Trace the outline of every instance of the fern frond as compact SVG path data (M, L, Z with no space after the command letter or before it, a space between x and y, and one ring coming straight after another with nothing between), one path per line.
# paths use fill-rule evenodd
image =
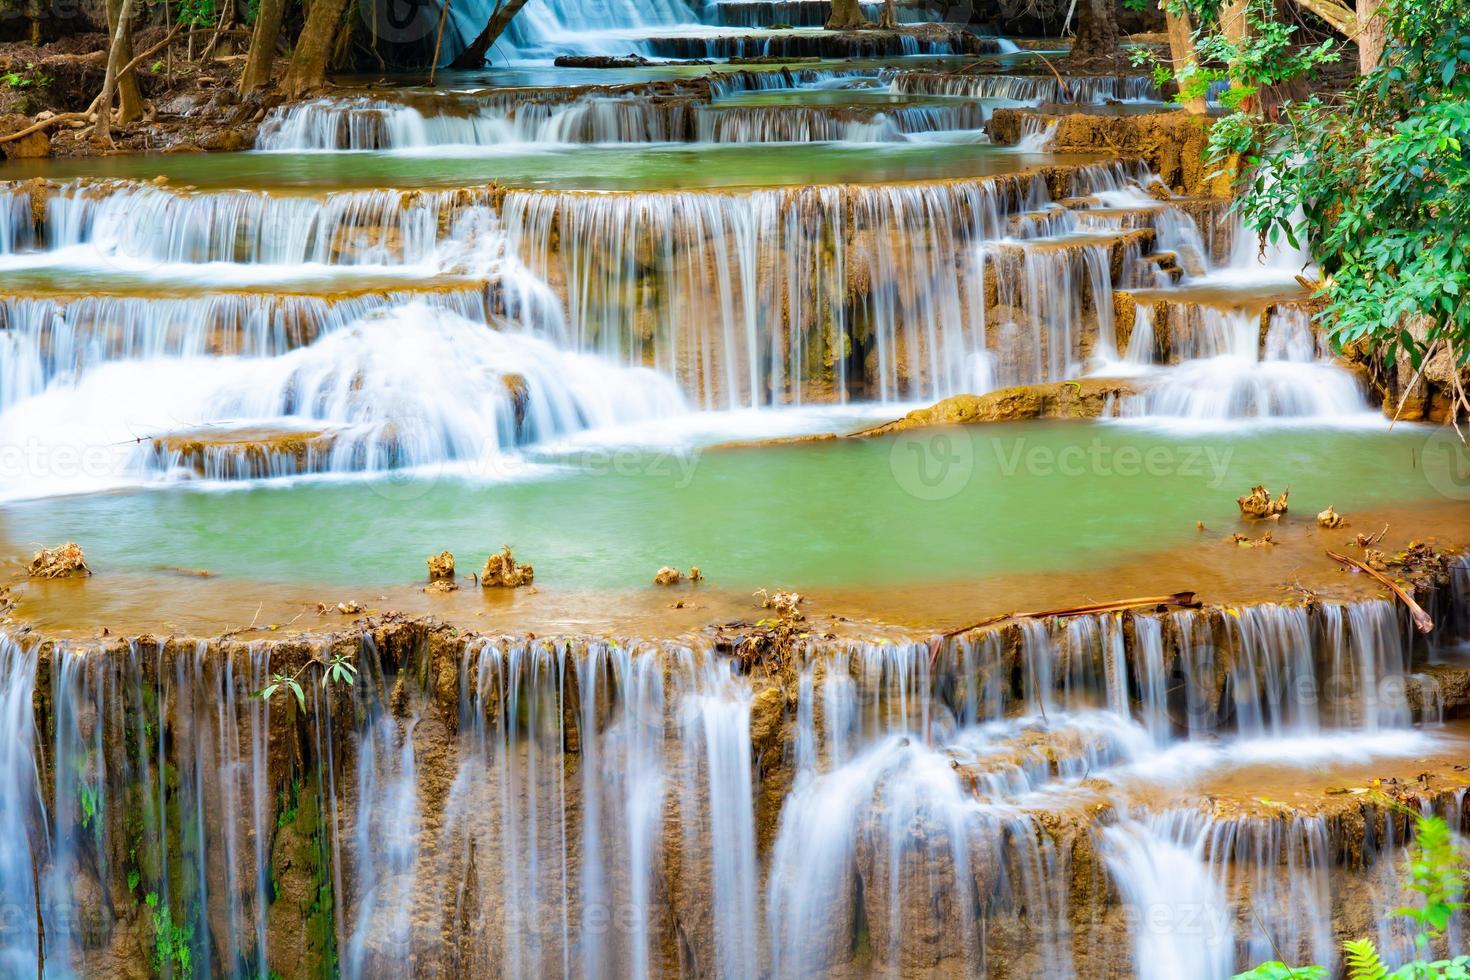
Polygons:
M1386 980L1390 973L1379 955L1375 945L1371 939L1347 940L1344 944L1347 963L1349 980Z

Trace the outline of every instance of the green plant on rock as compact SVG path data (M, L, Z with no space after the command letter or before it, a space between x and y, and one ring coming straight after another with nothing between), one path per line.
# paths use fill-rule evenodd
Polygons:
M1454 913L1468 907L1463 900L1468 882L1460 846L1450 827L1441 817L1418 815L1407 858L1408 890L1420 896L1416 905L1395 909L1393 914L1410 920L1416 925L1413 940L1419 958L1390 970L1372 939L1347 940L1344 944L1346 974L1349 980L1470 980L1470 955L1431 961L1426 959L1432 942L1442 937ZM1329 971L1319 965L1291 967L1280 961L1272 961L1235 976L1234 980L1326 980Z
M284 690L293 695L300 709L305 710L305 697L301 677L313 665L324 667L319 685L324 689L331 685L342 685L350 687L356 681L356 668L350 655L337 655L324 665L317 661L308 661L292 674L274 673L268 685L254 695L268 701L279 691Z
M145 903L151 911L154 939L152 962L153 969L161 976L169 976L176 980L192 980L191 944L193 933L192 927L175 925L171 910L166 903L161 903L156 892L149 892L145 899Z

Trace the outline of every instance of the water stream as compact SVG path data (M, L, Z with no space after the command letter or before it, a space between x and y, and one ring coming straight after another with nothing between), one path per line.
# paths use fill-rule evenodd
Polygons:
M1297 276L1306 255L1257 252L1222 203L1172 194L1141 160L1052 154L1053 125L1033 121L1018 147L993 146L983 128L997 106L1158 101L1150 78L939 72L912 50L885 61L657 75L663 88L503 87L472 75L309 101L272 112L250 153L6 164L0 175L0 515L16 547L81 539L100 574L203 567L233 583L384 587L422 576L422 554L514 543L535 557L538 588L632 590L664 563L696 561L725 588L751 590L780 575L804 589L945 588L983 576L1104 570L1235 520L1234 495L1258 481L1349 510L1440 500L1447 478L1413 426L1392 431L1316 329ZM1275 954L1336 966L1341 939L1371 926L1387 951L1410 942L1380 911L1398 905L1404 818L1328 791L1463 751L1470 738L1437 671L1464 658L1470 575L1462 565L1433 607L1441 632L1426 645L1389 600L1304 601L1027 621L945 637L809 623L780 643L747 623L665 639L514 634L394 621L296 640L42 639L11 622L0 628L0 974L90 976L303 977L1223 977ZM558 80L557 55L720 56L815 44L825 5L807 0L532 0L494 56ZM721 442L852 431L944 398L1121 378L1096 422L1031 420L940 434L939 442L861 439L729 448ZM349 655L359 670L352 685L316 684L322 664ZM488 14L474 3L449 16L460 47ZM279 672L301 672L302 692L254 697ZM1463 825L1463 789L1431 803Z

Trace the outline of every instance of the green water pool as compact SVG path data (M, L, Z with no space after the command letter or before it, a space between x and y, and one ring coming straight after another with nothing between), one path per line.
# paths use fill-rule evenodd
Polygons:
M307 191L380 187L406 188L479 185L494 182L514 187L598 190L646 190L916 181L995 175L1049 163L1084 163L1099 156L1032 154L986 145L808 143L804 144L693 144L607 145L499 150L482 147L416 152L288 153L228 153L114 156L79 160L10 161L0 165L0 181L40 177L61 180L89 177L152 179L161 175L173 183L208 189L258 188Z
M1347 514L1364 507L1470 499L1463 453L1453 459L1444 440L1420 428L1241 428L1187 435L1129 425L1027 423L965 430L933 430L891 438L666 454L601 449L537 460L546 466L497 483L431 472L370 481L315 482L208 491L181 486L16 504L0 512L4 536L19 547L78 540L99 570L182 566L260 581L384 585L413 581L422 574L424 555L443 549L478 556L507 543L536 565L538 581L566 588L641 586L661 564L698 565L719 585L755 587L774 580L805 587L956 581L987 575L1077 567L1197 540L1196 520L1229 530L1237 517L1235 497L1256 483L1290 488L1293 513L1310 515L1330 504Z

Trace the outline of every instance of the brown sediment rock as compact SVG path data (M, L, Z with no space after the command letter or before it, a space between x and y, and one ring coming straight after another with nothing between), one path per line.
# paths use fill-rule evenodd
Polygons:
M454 555L447 550L437 555L431 556L427 559L429 583L424 591L435 594L445 594L458 590L458 584L455 579L455 562Z
M12 140L0 145L0 150L7 159L39 159L51 156L51 138L48 131L42 130L16 140ZM30 128L33 122L29 117L19 114L0 115L0 134L8 134Z
M294 431L260 428L256 429L208 429L175 433L154 437L151 445L160 464L182 466L202 476L226 475L237 478L253 478L314 472L324 465L338 439L338 433L325 431Z
M86 577L92 574L86 562L82 548L74 542L68 542L55 548L39 550L35 553L27 567L27 575L32 578L52 579L74 577Z
M653 581L655 585L666 586L676 585L683 580L683 574L679 569L669 566L662 566L655 575Z
M1323 511L1319 512L1316 519L1319 526L1325 529L1332 530L1347 526L1346 520L1330 505Z
M1273 499L1263 485L1257 485L1251 489L1250 493L1237 498L1237 502L1243 516L1253 519L1275 519L1286 513L1288 509L1289 488L1283 490L1279 497Z
M427 559L429 581L448 579L452 580L455 576L455 557L450 551L446 550Z
M1040 117L1058 124L1050 147L1053 153L1112 153L1143 158L1174 192L1195 196L1227 197L1229 188L1225 178L1211 177L1213 170L1204 158L1212 123L1209 118L1178 111L1134 115L1070 112L1063 106L1050 110L998 108L993 113L987 129L995 143L1010 145L1019 141L1026 118Z
M530 403L530 394L529 385L524 375L511 373L502 376L501 381L510 400L516 429L519 432L525 427L528 415Z
M534 579L534 570L532 565L518 563L514 557L511 548L507 545L500 552L490 554L481 573L480 584L482 588L516 588L531 585Z
M855 434L862 437L878 436L935 425L959 425L1041 419L1092 419L1102 417L1121 399L1138 393L1130 381L1119 379L1088 378L1080 380L1000 389L981 396L968 395L954 396L927 408L915 410L902 418Z

